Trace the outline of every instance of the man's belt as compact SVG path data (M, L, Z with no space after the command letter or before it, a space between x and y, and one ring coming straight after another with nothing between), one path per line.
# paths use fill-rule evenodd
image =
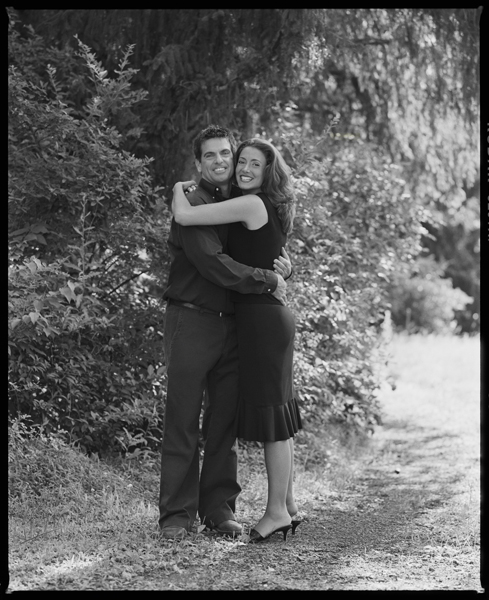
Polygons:
M183 307L200 311L202 313L210 314L221 317L226 317L233 316L233 314L223 312L213 311L209 309L203 308L197 305L187 302L178 301L173 299L169 299L167 304L176 306Z

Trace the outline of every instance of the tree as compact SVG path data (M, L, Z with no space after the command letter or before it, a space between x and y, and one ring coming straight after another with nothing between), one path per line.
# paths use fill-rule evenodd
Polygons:
M156 159L157 181L169 186L180 177L187 165L189 142L195 132L208 122L218 121L248 135L254 129L254 112L273 128L268 116L270 104L294 100L305 117L314 113L313 126L316 133L328 123L331 113L342 113L341 129L389 148L392 160L404 162L421 193L432 195L434 178L441 195L476 177L479 76L478 23L481 9L125 9L113 10L73 9L65 10L19 10L23 20L60 48L74 44L74 34L93 48L111 73L128 43L135 43L135 69L140 69L137 84L149 92L148 101L141 109L146 133L134 146Z

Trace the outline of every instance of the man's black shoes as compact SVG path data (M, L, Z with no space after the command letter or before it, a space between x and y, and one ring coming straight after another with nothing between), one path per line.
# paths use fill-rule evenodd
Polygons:
M221 535L236 537L240 536L242 532L242 526L234 520L225 520L218 525L212 526L207 525L211 530Z

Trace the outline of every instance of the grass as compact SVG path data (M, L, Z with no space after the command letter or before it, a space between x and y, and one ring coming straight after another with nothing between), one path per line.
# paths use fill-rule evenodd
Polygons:
M85 456L59 439L40 436L30 440L19 430L9 437L9 565L11 590L92 589L150 589L152 576L159 574L154 589L172 589L171 575L185 572L190 564L212 573L224 559L234 561L233 554L243 543L195 533L182 542L160 541L157 530L157 497L159 486L159 459L152 457L107 462ZM455 486L450 500L433 509L425 520L423 554L436 561L465 551L471 561L478 555L479 533L478 511L473 508L479 501L479 491L477 423L478 413L474 406L478 385L477 340L454 338L410 338L397 336L393 344L391 377L396 380L398 391L390 396L394 411L400 422L409 420L410 408L406 400L413 393L420 397L419 408L428 419L435 418L436 401L457 414L468 456L467 471ZM298 506L328 506L333 501L338 504L351 499L352 486L373 450L369 438L344 434L341 429L330 427L319 440L302 431L296 438L296 464L295 487ZM246 526L251 526L261 514L265 502L266 480L261 447L240 446L240 479L243 489L238 505L238 518ZM414 553L412 557L405 555L405 565L418 561ZM464 393L465 404L455 400ZM420 361L420 351L424 348L425 361ZM438 395L434 393L434 381L438 381ZM420 537L419 528L411 535ZM393 458L386 452L385 461Z
M159 541L157 526L157 495L159 487L159 459L120 460L109 463L85 455L58 439L41 436L34 439L18 435L11 441L9 462L9 549L10 589L15 590L70 589L118 589L137 578L154 571L165 574L182 572L191 561L213 568L230 550L243 543L196 533L183 542ZM306 437L297 436L296 496L299 505L322 502L345 487L352 475L346 455L352 456L362 444L361 439L350 435L347 442L340 429L331 427L312 463ZM260 447L240 446L240 481L243 488L239 503L239 519L247 530L262 514L266 490L266 475L263 464L263 453Z

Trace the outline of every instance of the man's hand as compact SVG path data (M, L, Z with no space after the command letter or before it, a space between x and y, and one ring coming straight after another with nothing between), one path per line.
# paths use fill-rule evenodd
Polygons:
M278 282L277 287L273 293L272 295L279 299L279 300L284 306L286 303L286 289L287 285L282 276L278 273L277 272Z
M287 253L283 247L279 258L274 260L274 271L285 279L291 276L292 271L292 267L290 259Z

